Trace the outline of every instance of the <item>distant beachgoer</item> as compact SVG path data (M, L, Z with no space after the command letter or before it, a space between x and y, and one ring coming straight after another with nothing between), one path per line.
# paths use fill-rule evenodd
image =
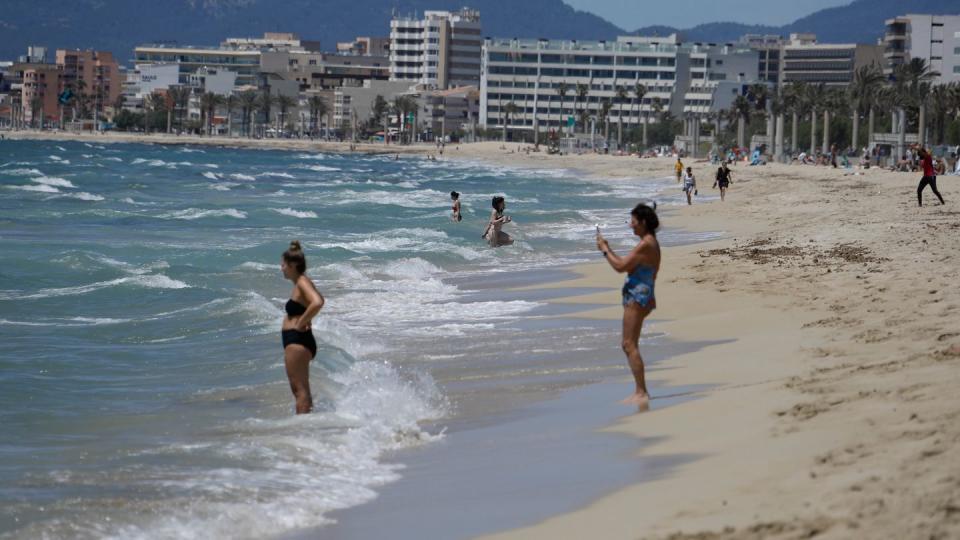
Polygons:
M286 372L296 403L296 414L310 413L313 405L309 382L309 362L316 356L317 346L311 327L311 321L324 305L324 299L310 279L305 275L306 261L301 245L298 241L292 241L289 248L283 253L281 260L281 269L284 277L293 282L294 286L291 296L285 306L286 315L282 324L282 342L284 350Z
M492 205L493 209L487 227L482 236L488 243L492 247L498 247L504 245L510 245L515 241L506 233L502 232L501 228L505 224L511 222L511 218L504 214L505 204L505 199L501 196L495 196L492 200Z
M721 197L721 201L725 201L725 194L731 181L731 172L725 162L717 169L715 182L713 186L715 188L719 187Z
M934 170L932 157L927 150L922 148L917 152L921 159L921 163L923 174L917 189L918 204L922 207L922 191L928 184L934 193L940 201L941 205L945 204L943 199L937 188L936 179L936 171Z
M678 156L675 166L675 172L678 184L681 182L684 166L682 162L680 157Z
M457 222L462 221L461 208L461 204L459 198L460 194L455 191L451 191L450 195L453 202L452 209L452 219Z
M686 195L688 205L692 205L692 195L697 194L696 180L692 172L692 167L687 167L686 171L683 175L683 185L682 189Z
M635 380L635 392L622 402L642 406L648 405L650 397L645 381L644 366L638 347L643 321L656 307L654 287L661 261L660 247L656 237L656 231L659 226L659 220L653 208L640 202L631 212L630 224L633 233L642 240L627 255L622 257L613 252L607 240L603 237L598 228L596 241L598 248L615 271L628 274L622 289L623 321L622 348L626 356Z

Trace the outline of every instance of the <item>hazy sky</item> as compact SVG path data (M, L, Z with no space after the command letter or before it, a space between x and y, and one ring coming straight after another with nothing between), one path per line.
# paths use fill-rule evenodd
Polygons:
M746 24L759 24L782 25L821 9L849 4L851 0L629 0L563 0L568 4L577 9L594 13L627 30L655 24L667 25L683 29L707 22L738 22Z

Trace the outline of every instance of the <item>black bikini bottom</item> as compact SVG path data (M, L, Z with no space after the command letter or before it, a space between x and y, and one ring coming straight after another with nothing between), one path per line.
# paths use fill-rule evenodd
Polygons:
M284 349L291 344L297 344L302 346L309 350L311 354L311 358L315 357L317 349L317 345L314 337L311 331L301 332L294 329L284 330L281 332L282 342Z

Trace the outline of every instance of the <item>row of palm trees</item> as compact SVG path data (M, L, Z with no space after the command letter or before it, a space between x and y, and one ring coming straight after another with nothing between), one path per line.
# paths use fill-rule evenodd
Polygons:
M240 136L251 137L261 133L271 125L275 125L279 135L284 136L290 113L299 107L299 100L288 96L271 94L268 88L260 90L248 90L226 96L208 92L199 93L199 108L201 112L200 129L203 134L210 135L212 131L213 119L220 110L226 114L228 137L233 135L233 120L236 112L240 112L241 127ZM172 132L175 125L180 130L186 129L186 121L185 117L193 92L190 87L178 86L169 89L166 95L160 94L150 94L144 105L148 114L162 112L167 114L167 133ZM329 112L329 106L323 98L315 95L306 99L306 105L309 110L309 132L314 135L319 131L321 118Z
M860 119L867 120L867 143L873 142L879 120L883 119L897 139L897 156L904 151L908 131L917 134L917 141L922 144L942 144L945 140L945 128L949 117L960 118L960 83L933 84L932 80L938 76L922 58L914 58L894 69L888 78L877 65L864 66L855 71L852 81L845 87L831 87L821 83L791 82L776 90L762 85L752 85L745 96L737 96L729 109L715 118L737 124L737 146L745 145L745 126L753 116L766 121L766 133L777 157L785 151L783 143L785 116L791 119L791 153L805 149L812 153L817 150L817 122L821 121L822 137L819 149L826 153L831 146L831 120L845 115L850 119L850 140L842 143L857 152L861 148ZM798 138L798 127L805 119L809 120L810 145L803 149ZM928 133L928 115L933 112L933 131Z

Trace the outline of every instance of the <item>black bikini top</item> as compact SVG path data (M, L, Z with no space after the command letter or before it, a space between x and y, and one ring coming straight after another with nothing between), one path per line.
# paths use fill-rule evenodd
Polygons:
M306 311L306 307L301 304L293 299L289 299L285 306L285 310L288 316L292 317L297 316L303 315Z

